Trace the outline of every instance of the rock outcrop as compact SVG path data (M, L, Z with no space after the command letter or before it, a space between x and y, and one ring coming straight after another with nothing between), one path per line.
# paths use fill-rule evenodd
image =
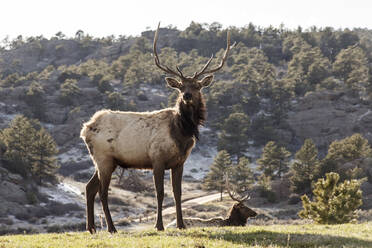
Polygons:
M342 139L355 133L360 133L372 144L372 106L361 100L356 96L349 95L344 92L338 92L322 91L320 92L313 92L300 99L293 104L293 110L289 112L287 121L291 128L297 141L298 141L300 146L306 138L311 138L322 153L326 152L329 144L335 140Z

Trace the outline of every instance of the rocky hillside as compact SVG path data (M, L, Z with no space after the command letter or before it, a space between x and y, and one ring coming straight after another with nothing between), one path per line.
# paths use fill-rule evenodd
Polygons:
M149 111L163 108L171 104L175 97L172 90L166 88L163 74L153 64L151 41L155 32L146 30L140 37L113 39L108 38L96 39L90 36L46 39L40 37L16 42L9 48L0 50L0 130L7 127L13 118L20 114L40 120L42 126L48 130L58 145L59 179L69 178L79 183L86 182L92 174L93 168L85 146L79 136L82 125L99 109L108 108L137 111ZM342 139L358 132L372 144L372 101L368 99L368 86L363 94L346 86L348 80L335 79L330 64L336 59L322 50L316 51L322 61L328 60L328 73L319 69L318 74L325 74L323 78L314 80L314 75L302 75L304 87L292 80L291 75L297 54L305 53L317 46L309 37L291 32L281 38L270 36L268 29L262 33L268 37L257 38L258 33L247 35L244 29L233 34L233 38L240 42L231 55L224 70L216 75L216 83L204 91L209 112L207 124L201 128L201 137L185 166L184 179L188 182L201 182L217 154L218 142L225 120L233 112L243 112L249 116L251 126L247 132L247 142L243 152L251 159L252 166L256 167L255 161L260 156L264 142L274 140L287 147L293 155L302 145L305 139L311 138L319 149L321 158L325 156L329 145L335 140ZM0 207L0 217L15 226L19 220L40 223L51 214L51 209L60 209L57 215L64 216L68 208L74 209L71 217L81 219L84 213L82 204L73 204L76 195L61 184L51 184L41 187L32 182L24 182L22 177L9 171L0 163L0 201L4 202ZM159 43L161 58L171 66L180 63L188 74L202 67L211 52L219 56L225 44L225 30L214 31L206 30L198 32L193 23L187 30L161 29ZM366 208L372 207L372 188L369 184L364 187L367 201ZM349 41L338 46L338 51L347 48L354 39ZM323 34L319 31L313 35L316 40ZM58 191L64 193L53 200ZM150 175L145 173L143 177L150 180ZM285 43L293 35L293 41ZM39 89L39 95L35 95L35 89ZM336 37L343 35L334 31ZM370 55L365 47L367 59ZM257 120L263 120L261 126ZM361 34L354 32L356 37ZM207 33L212 36L202 36Z
M297 145L302 143L305 139L310 138L315 142L317 146L321 151L325 152L331 142L342 139L355 133L360 133L371 142L372 138L371 127L372 129L372 106L370 102L359 99L359 97L352 96L342 91L323 91L319 92L314 92L307 95L292 102L292 110L288 112L288 117L287 121L292 131L292 135L291 139L297 141Z

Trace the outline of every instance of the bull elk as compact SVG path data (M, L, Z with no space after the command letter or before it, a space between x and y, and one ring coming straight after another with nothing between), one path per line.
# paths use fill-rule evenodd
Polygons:
M176 208L177 228L185 228L181 210L181 183L184 163L194 146L199 134L198 127L204 124L206 110L201 89L210 85L213 79L213 73L221 69L225 62L230 49L236 44L230 45L230 35L227 33L227 47L219 65L212 69L207 70L214 56L210 58L200 71L195 72L192 76L184 76L178 65L175 70L161 64L157 52L157 44L160 22L155 33L153 45L153 53L156 66L168 74L175 76L178 78L166 77L165 79L169 87L176 89L180 94L174 107L151 112L128 112L105 110L97 111L88 122L84 123L80 136L84 140L95 166L95 173L86 185L87 222L86 227L90 233L96 232L94 221L94 199L98 191L105 217L107 228L110 233L116 232L108 206L108 192L111 176L116 167L139 169L152 169L157 199L157 217L155 227L159 230L164 230L162 218L162 204L164 196L164 171L170 169L173 192ZM199 80L203 74L208 74L203 78Z
M229 210L225 218L221 217L212 218L208 219L194 218L184 218L184 223L189 227L199 227L220 226L245 226L247 222L247 219L253 217L257 216L256 212L244 204L244 200L245 201L249 199L248 195L242 198L238 198L235 191L232 193L229 185L228 178L226 178L227 188L228 193L231 199L237 201L233 205ZM167 228L174 227L176 226L176 219L169 224L168 223Z

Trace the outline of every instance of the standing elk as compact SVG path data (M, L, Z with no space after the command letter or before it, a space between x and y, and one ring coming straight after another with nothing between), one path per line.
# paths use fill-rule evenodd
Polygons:
M227 48L219 65L212 69L207 69L214 56L212 56L207 62L202 69L191 76L184 76L180 68L176 66L177 71L161 64L156 49L160 24L155 33L153 45L153 53L156 66L165 72L180 78L165 77L168 86L177 90L179 95L176 105L172 108L166 108L158 111L148 112L128 112L105 110L98 111L93 116L83 127L80 135L87 147L95 166L95 172L86 186L87 223L86 228L91 233L96 232L94 221L94 199L98 191L105 216L108 231L112 233L116 232L108 206L108 192L111 176L116 167L139 169L152 169L157 199L157 218L155 227L159 230L164 230L162 218L162 204L164 196L164 171L171 168L171 180L176 208L177 228L185 228L182 216L181 205L181 183L184 163L194 146L199 134L198 127L204 124L206 109L201 89L210 85L213 79L213 73L221 69L225 63L229 50L236 44L230 45L230 35L227 33ZM204 74L209 74L200 80L199 77Z

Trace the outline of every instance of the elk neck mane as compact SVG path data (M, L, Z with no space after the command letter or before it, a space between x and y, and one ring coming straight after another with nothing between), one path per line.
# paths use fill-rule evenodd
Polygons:
M193 103L188 105L184 103L181 97L178 98L176 105L176 109L178 110L178 114L175 119L175 126L178 127L180 133L185 137L194 137L199 140L199 125L204 125L206 118L206 108L204 99L202 95L200 95L200 101Z

